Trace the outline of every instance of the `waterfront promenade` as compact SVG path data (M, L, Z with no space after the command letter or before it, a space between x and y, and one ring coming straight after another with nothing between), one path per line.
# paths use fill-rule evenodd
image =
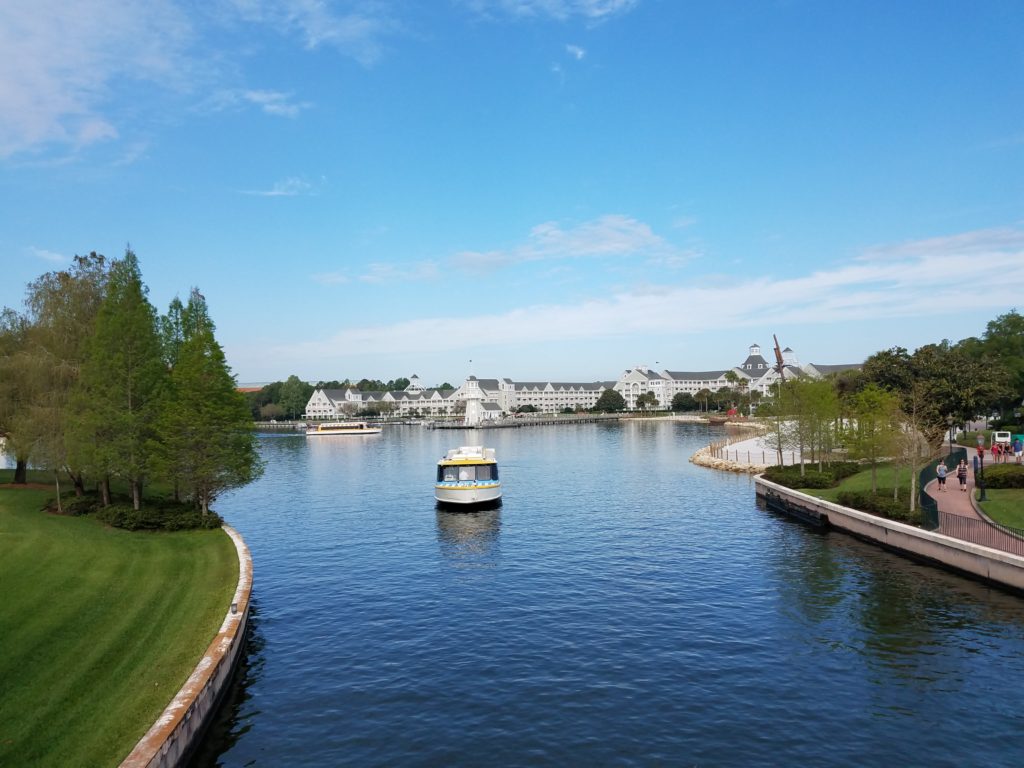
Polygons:
M939 491L937 479L932 481L925 487L926 493L937 502L939 511L939 532L1006 552L1024 554L1024 540L1004 530L982 512L975 500L975 480L973 470L968 473L967 492L960 491L954 467L951 471L947 480L947 490Z

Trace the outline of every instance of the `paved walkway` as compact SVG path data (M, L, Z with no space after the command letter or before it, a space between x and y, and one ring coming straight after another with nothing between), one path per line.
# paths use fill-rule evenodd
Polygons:
M967 492L960 491L954 466L948 476L945 491L939 491L937 479L930 482L925 489L926 493L936 500L940 512L952 517L940 517L940 526L938 532L978 544L1014 554L1024 554L1024 541L1003 531L981 514L973 501L975 488L973 468L968 472Z
M927 485L925 489L926 493L937 501L940 511L980 520L984 519L979 514L972 501L975 489L975 484L973 470L968 470L967 488L966 492L960 490L959 482L956 476L956 468L954 465L949 471L944 492L939 490L938 481L934 480Z

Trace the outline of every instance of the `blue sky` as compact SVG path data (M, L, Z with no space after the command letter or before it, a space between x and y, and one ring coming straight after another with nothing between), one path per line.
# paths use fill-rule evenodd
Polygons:
M987 321L1024 303L1024 10L1019 0L965 2L590 0L147 0L5 0L0 12L0 304L20 307L26 282L91 250L116 258L131 243L158 311L196 285L205 295L238 381L420 376L426 385L477 376L585 381L612 379L636 363L682 371L738 365L752 342L770 348L773 333L804 362L853 363L880 349L981 335Z

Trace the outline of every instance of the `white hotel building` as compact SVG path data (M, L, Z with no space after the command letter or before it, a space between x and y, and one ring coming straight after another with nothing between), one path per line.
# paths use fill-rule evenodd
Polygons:
M464 411L467 387L479 392L483 420L499 418L529 404L542 413L557 413L567 409L590 409L606 389L613 389L622 394L628 409L634 410L639 395L649 392L654 393L660 408L669 407L676 394L687 393L695 396L702 390L713 392L731 385L726 375L731 371L746 384L749 391L768 395L780 372L762 356L759 345L752 344L745 360L737 366L723 370L687 372L665 370L657 373L642 365L626 370L617 381L577 383L563 382L514 382L510 379L481 379L471 376L458 389L442 390L422 387L417 376L413 375L406 390L391 392L361 392L353 388L333 390L316 389L308 402L304 417L310 419L330 419L347 418L368 409L405 418L422 418L455 414ZM782 352L786 378L810 377L819 378L845 370L859 368L859 364L831 365L800 365L793 350L788 348Z

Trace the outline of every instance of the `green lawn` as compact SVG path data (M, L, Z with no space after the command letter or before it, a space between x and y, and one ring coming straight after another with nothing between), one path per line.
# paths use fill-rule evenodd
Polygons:
M870 468L842 480L838 487L823 489L802 489L803 492L828 501L837 502L838 494L842 491L870 491L872 486L871 479L871 472ZM892 489L897 482L902 489L905 485L909 489L909 477L905 468L897 470L890 464L880 464L876 471L876 488L881 489L888 488L891 496Z
M1024 489L986 489L987 501L980 504L983 511L993 520L1003 525L1020 529L1024 529Z
M0 487L0 745L0 766L117 766L185 681L220 626L237 582L238 562L232 541L222 530L169 533L134 533L104 527L91 518L64 517L41 512L50 492ZM0 483L9 482L10 472L0 474Z

